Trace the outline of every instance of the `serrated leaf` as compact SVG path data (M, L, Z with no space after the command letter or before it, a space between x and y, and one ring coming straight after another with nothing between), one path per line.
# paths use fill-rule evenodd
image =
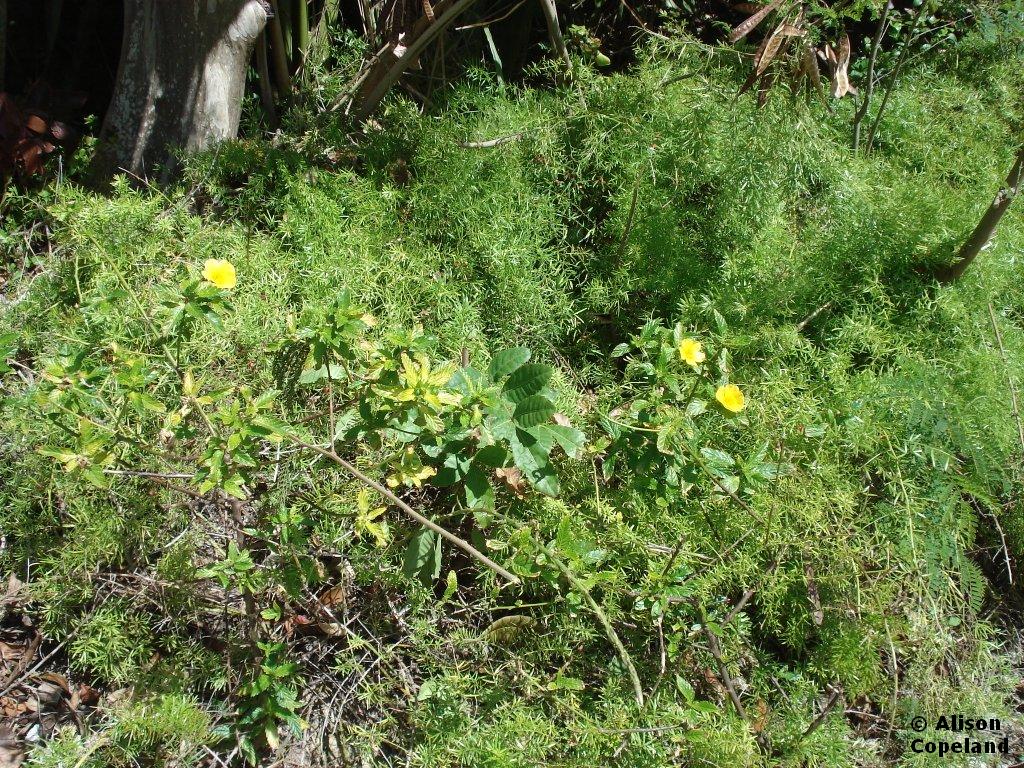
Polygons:
M520 426L526 428L534 427L549 422L556 410L554 405L550 400L540 395L533 395L520 401L513 414L514 421Z
M425 586L429 586L439 575L441 566L441 560L440 537L433 531L424 527L411 537L406 547L403 559L403 571L408 578L420 580Z
M527 398L537 394L541 391L551 378L553 370L550 366L539 363L523 365L513 372L506 382L503 388L504 395L514 404L518 404Z
M700 452L709 465L711 469L725 470L731 468L734 463L733 457L729 454L723 451L716 449L702 448Z
M531 351L523 346L500 351L493 356L489 368L489 373L491 380L496 382L516 370L529 361L531 357Z
M584 433L572 427L555 424L542 424L530 429L533 433L542 432L551 436L570 458L577 458L586 442L586 437Z

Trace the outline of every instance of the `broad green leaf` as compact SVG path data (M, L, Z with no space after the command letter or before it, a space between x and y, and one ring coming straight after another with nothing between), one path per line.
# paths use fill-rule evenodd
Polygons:
M470 397L477 393L484 385L482 374L471 366L469 366L454 373L446 385L447 388L465 396Z
M556 410L554 404L546 398L540 395L534 395L521 400L518 404L513 415L515 422L522 427L529 428L544 424L552 418Z
M482 447L476 454L474 458L474 464L492 468L496 468L504 466L508 460L508 451L504 448L496 444Z
M505 395L512 403L517 404L541 391L551 378L553 370L550 366L538 363L524 365L517 369L504 384L503 391Z
M508 375L526 363L532 357L529 349L522 347L517 347L498 352L492 358L489 368L490 379L495 382Z
M716 449L702 448L700 452L708 464L709 468L713 470L726 470L730 468L734 465L734 460L731 455L723 451Z
M586 438L583 432L571 427L555 424L541 424L529 430L533 434L542 433L551 437L558 443L570 458L577 458L586 442Z
M558 495L559 489L558 479L548 457L552 444L540 438L523 430L517 430L515 436L510 442L514 463L523 473L532 486L540 492L553 497Z
M549 690L559 690L582 691L585 687L583 681L576 678L565 676L559 671L553 681L548 684Z
M491 509L494 505L494 493L486 472L475 461L466 474L464 484L467 507L471 509L486 508Z
M441 460L441 465L430 484L440 487L447 487L463 479L470 470L470 466L472 459L468 454L468 444L464 442L455 442L445 446L445 450L437 457Z
M429 586L439 575L441 566L441 560L440 537L433 531L424 527L411 537L406 547L403 560L403 571L408 578L420 580L425 586Z

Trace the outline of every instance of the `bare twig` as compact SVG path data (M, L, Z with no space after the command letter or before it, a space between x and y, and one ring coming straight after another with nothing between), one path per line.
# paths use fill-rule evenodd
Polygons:
M371 478L332 451L305 442L293 435L288 434L288 438L297 445L315 452L337 464L358 480L383 496L416 522L433 531L453 544L513 584L521 583L520 579L485 555L470 544L417 512L398 497L389 489Z
M572 64L561 32L555 0L540 0L542 10L545 17L552 46L556 54L562 61L567 71L571 70Z
M727 667L723 659L717 638L707 625L707 617L702 613L702 629L708 644L708 648L718 666L720 675L726 688L730 699L737 713L741 719L746 719L746 712Z
M884 111L893 92L896 82L904 64L915 35L918 26L925 12L931 4L928 0L924 0L919 7L910 26L904 46L890 76L891 78L870 128L867 137L867 152L871 151L872 145Z
M821 725L840 699L842 694L842 689L838 685L834 686L828 686L830 692L830 696L819 715L812 721L802 734L801 739L804 739L811 735Z
M1005 348L991 302L988 302L988 310L990 319L1003 363L1006 369L1007 380L1011 398L1012 414L1015 420L1022 451L1024 453L1024 425L1021 418L1015 381L1009 368Z
M803 331L806 326L812 322L821 314L827 310L832 306L832 302L830 301L824 304L813 311L809 316L799 323L797 325L795 329L798 333Z
M547 548L545 552L555 567L583 597L601 624L609 640L615 648L630 677L637 702L640 707L644 707L644 695L637 671L628 653L607 616L591 594L586 585L579 581L567 566Z
M739 613L746 605L754 594L756 590L752 588L745 590L736 604L725 617L722 622L723 625L729 624Z
M506 136L483 141L458 142L458 146L465 148L488 148L497 146L519 140L524 134L520 132Z
M855 154L859 150L862 122L869 109L875 83L874 73L878 54L883 36L887 26L891 4L890 0L883 0L884 6L872 44L869 57L863 101L855 115L853 126L853 150Z

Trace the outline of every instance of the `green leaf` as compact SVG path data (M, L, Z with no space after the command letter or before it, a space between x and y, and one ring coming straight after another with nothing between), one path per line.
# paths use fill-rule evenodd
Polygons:
M534 434L543 433L554 439L570 458L577 458L586 442L585 434L579 430L571 427L554 424L542 424L528 430Z
M523 347L517 347L498 352L492 358L489 368L490 379L496 382L528 362L531 356L530 350Z
M470 470L471 457L467 453L468 443L460 441L455 441L444 446L444 451L437 457L442 461L435 477L431 480L431 484L440 487L447 487L463 479Z
M538 436L522 430L517 430L515 436L510 442L514 462L534 488L540 492L553 497L559 493L559 484L557 476L548 458L552 445Z
M424 527L411 537L406 547L403 560L403 571L408 578L420 580L425 586L429 586L439 575L441 566L441 560L440 537L433 531Z
M541 391L551 378L553 370L549 365L537 363L520 366L508 379L503 388L503 393L512 403L517 404Z
M492 509L494 505L494 491L488 480L487 473L474 462L465 476L464 484L467 507L471 509L485 508Z
M559 690L582 691L585 687L583 681L576 678L565 676L559 671L553 681L548 684L549 690Z
M555 406L551 401L540 395L533 395L520 401L514 411L513 418L518 425L525 428L535 427L549 421L555 413Z
M709 469L723 471L730 469L734 464L734 460L732 456L726 452L716 449L702 448L700 452L708 464Z

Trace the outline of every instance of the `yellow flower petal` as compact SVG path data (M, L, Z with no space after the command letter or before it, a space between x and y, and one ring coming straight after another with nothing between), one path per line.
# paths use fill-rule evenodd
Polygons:
M696 367L705 360L706 356L701 343L692 338L688 338L681 341L678 348L678 352L681 360L694 367Z
M745 398L739 387L733 384L728 384L717 388L715 396L717 401L727 410L733 413L737 413L743 410L745 406Z
M221 259L209 259L205 261L202 277L221 289L229 290L235 288L237 281L235 268L229 261Z

